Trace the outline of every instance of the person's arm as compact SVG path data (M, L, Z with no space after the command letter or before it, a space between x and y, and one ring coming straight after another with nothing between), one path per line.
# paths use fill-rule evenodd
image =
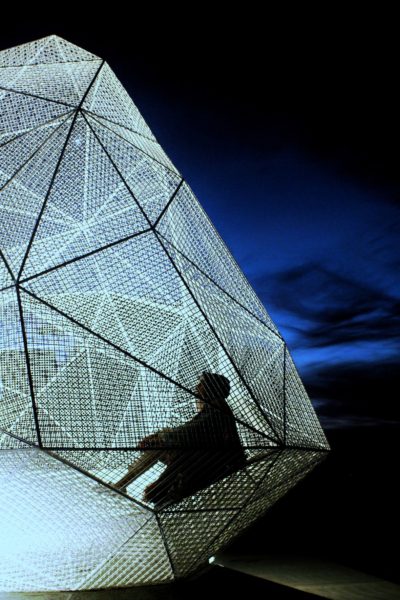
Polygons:
M174 428L170 427L166 427L161 429L156 432L145 437L139 442L138 446L142 449L146 449L150 448L154 446L159 446L163 444L174 445L180 445L180 441L182 438L182 432L186 430L187 422L182 425L178 426Z
M203 433L207 427L205 415L197 413L193 418L174 428L164 428L161 432L159 439L164 445L175 447L191 447L197 443L201 438Z
M220 445L222 440L223 432L218 416L211 413L204 413L200 412L191 419L181 425L174 428L166 427L146 437L139 443L139 447L146 448L163 445L175 447L204 447L204 445L210 446Z
M163 443L169 446L183 446L187 444L188 433L191 421L189 421L178 426L174 428L165 428L162 432L160 437Z
M200 412L193 417L193 418L179 426L167 432L163 435L163 441L169 445L174 446L193 448L197 446L204 447L210 427L210 415Z

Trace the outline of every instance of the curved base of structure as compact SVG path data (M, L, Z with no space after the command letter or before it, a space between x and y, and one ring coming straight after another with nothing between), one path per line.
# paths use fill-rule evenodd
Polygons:
M209 557L232 541L313 468L325 454L320 452L291 450L271 450L241 470L184 500L163 510L155 511L89 477L41 450L32 447L3 451L0 455L0 528L2 532L0 550L0 591L44 591L98 589L168 583L188 576L207 566Z

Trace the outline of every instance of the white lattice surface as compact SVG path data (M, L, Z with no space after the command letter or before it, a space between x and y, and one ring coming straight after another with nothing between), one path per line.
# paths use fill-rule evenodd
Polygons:
M183 177L168 158L126 91L106 61L54 35L0 52L0 590L81 589L165 582L189 575L207 561L208 556L230 542L318 463L329 445L282 336ZM160 459L124 489L119 484L133 462L143 455L142 438L165 429L185 432L175 475L188 473L200 483L164 506L143 496L147 486L156 481L161 494L165 465ZM241 449L234 450L247 461L229 469L235 455L227 453L217 429L203 433L190 425L198 413L198 380L204 371L230 382L226 405ZM224 408L213 406L205 396L205 408L223 423ZM158 451L176 449L169 437L163 436ZM215 474L208 482L203 476L207 468Z

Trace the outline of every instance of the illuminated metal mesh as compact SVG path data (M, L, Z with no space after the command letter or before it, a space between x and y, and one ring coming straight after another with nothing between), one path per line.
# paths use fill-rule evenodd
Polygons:
M190 574L258 518L320 461L329 446L281 335L189 187L163 151L125 90L104 60L54 35L0 52L0 521L1 525L0 588L6 590L81 589L165 582ZM196 385L203 370L226 376L231 384L227 400L241 445L228 458L217 430L208 431L209 443L205 446L189 426L183 428L179 463L172 476L190 472L198 488L162 504L141 499L145 487L166 475L165 464L159 460L124 489L116 486L137 458L144 456L141 439L161 429L181 427L196 415ZM166 437L157 451L178 448ZM214 475L204 480L205 469Z

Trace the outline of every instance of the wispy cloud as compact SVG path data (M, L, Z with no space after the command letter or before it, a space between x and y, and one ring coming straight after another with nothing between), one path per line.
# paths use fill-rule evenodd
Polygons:
M379 342L383 344L393 344L393 349L398 343L400 348L400 300L393 296L363 282L352 280L317 263L310 263L275 274L273 279L269 273L266 278L258 277L254 283L266 305L287 314L287 326L296 332L297 338L294 347L305 348L330 346L352 342Z
M400 388L399 350L400 346L400 304L399 299L368 283L351 279L316 262L311 262L301 266L276 273L271 280L271 275L258 277L254 284L265 304L278 314L291 336L289 347L295 359L301 357L301 373L304 383L323 426L329 428L400 424L400 406L394 391Z

